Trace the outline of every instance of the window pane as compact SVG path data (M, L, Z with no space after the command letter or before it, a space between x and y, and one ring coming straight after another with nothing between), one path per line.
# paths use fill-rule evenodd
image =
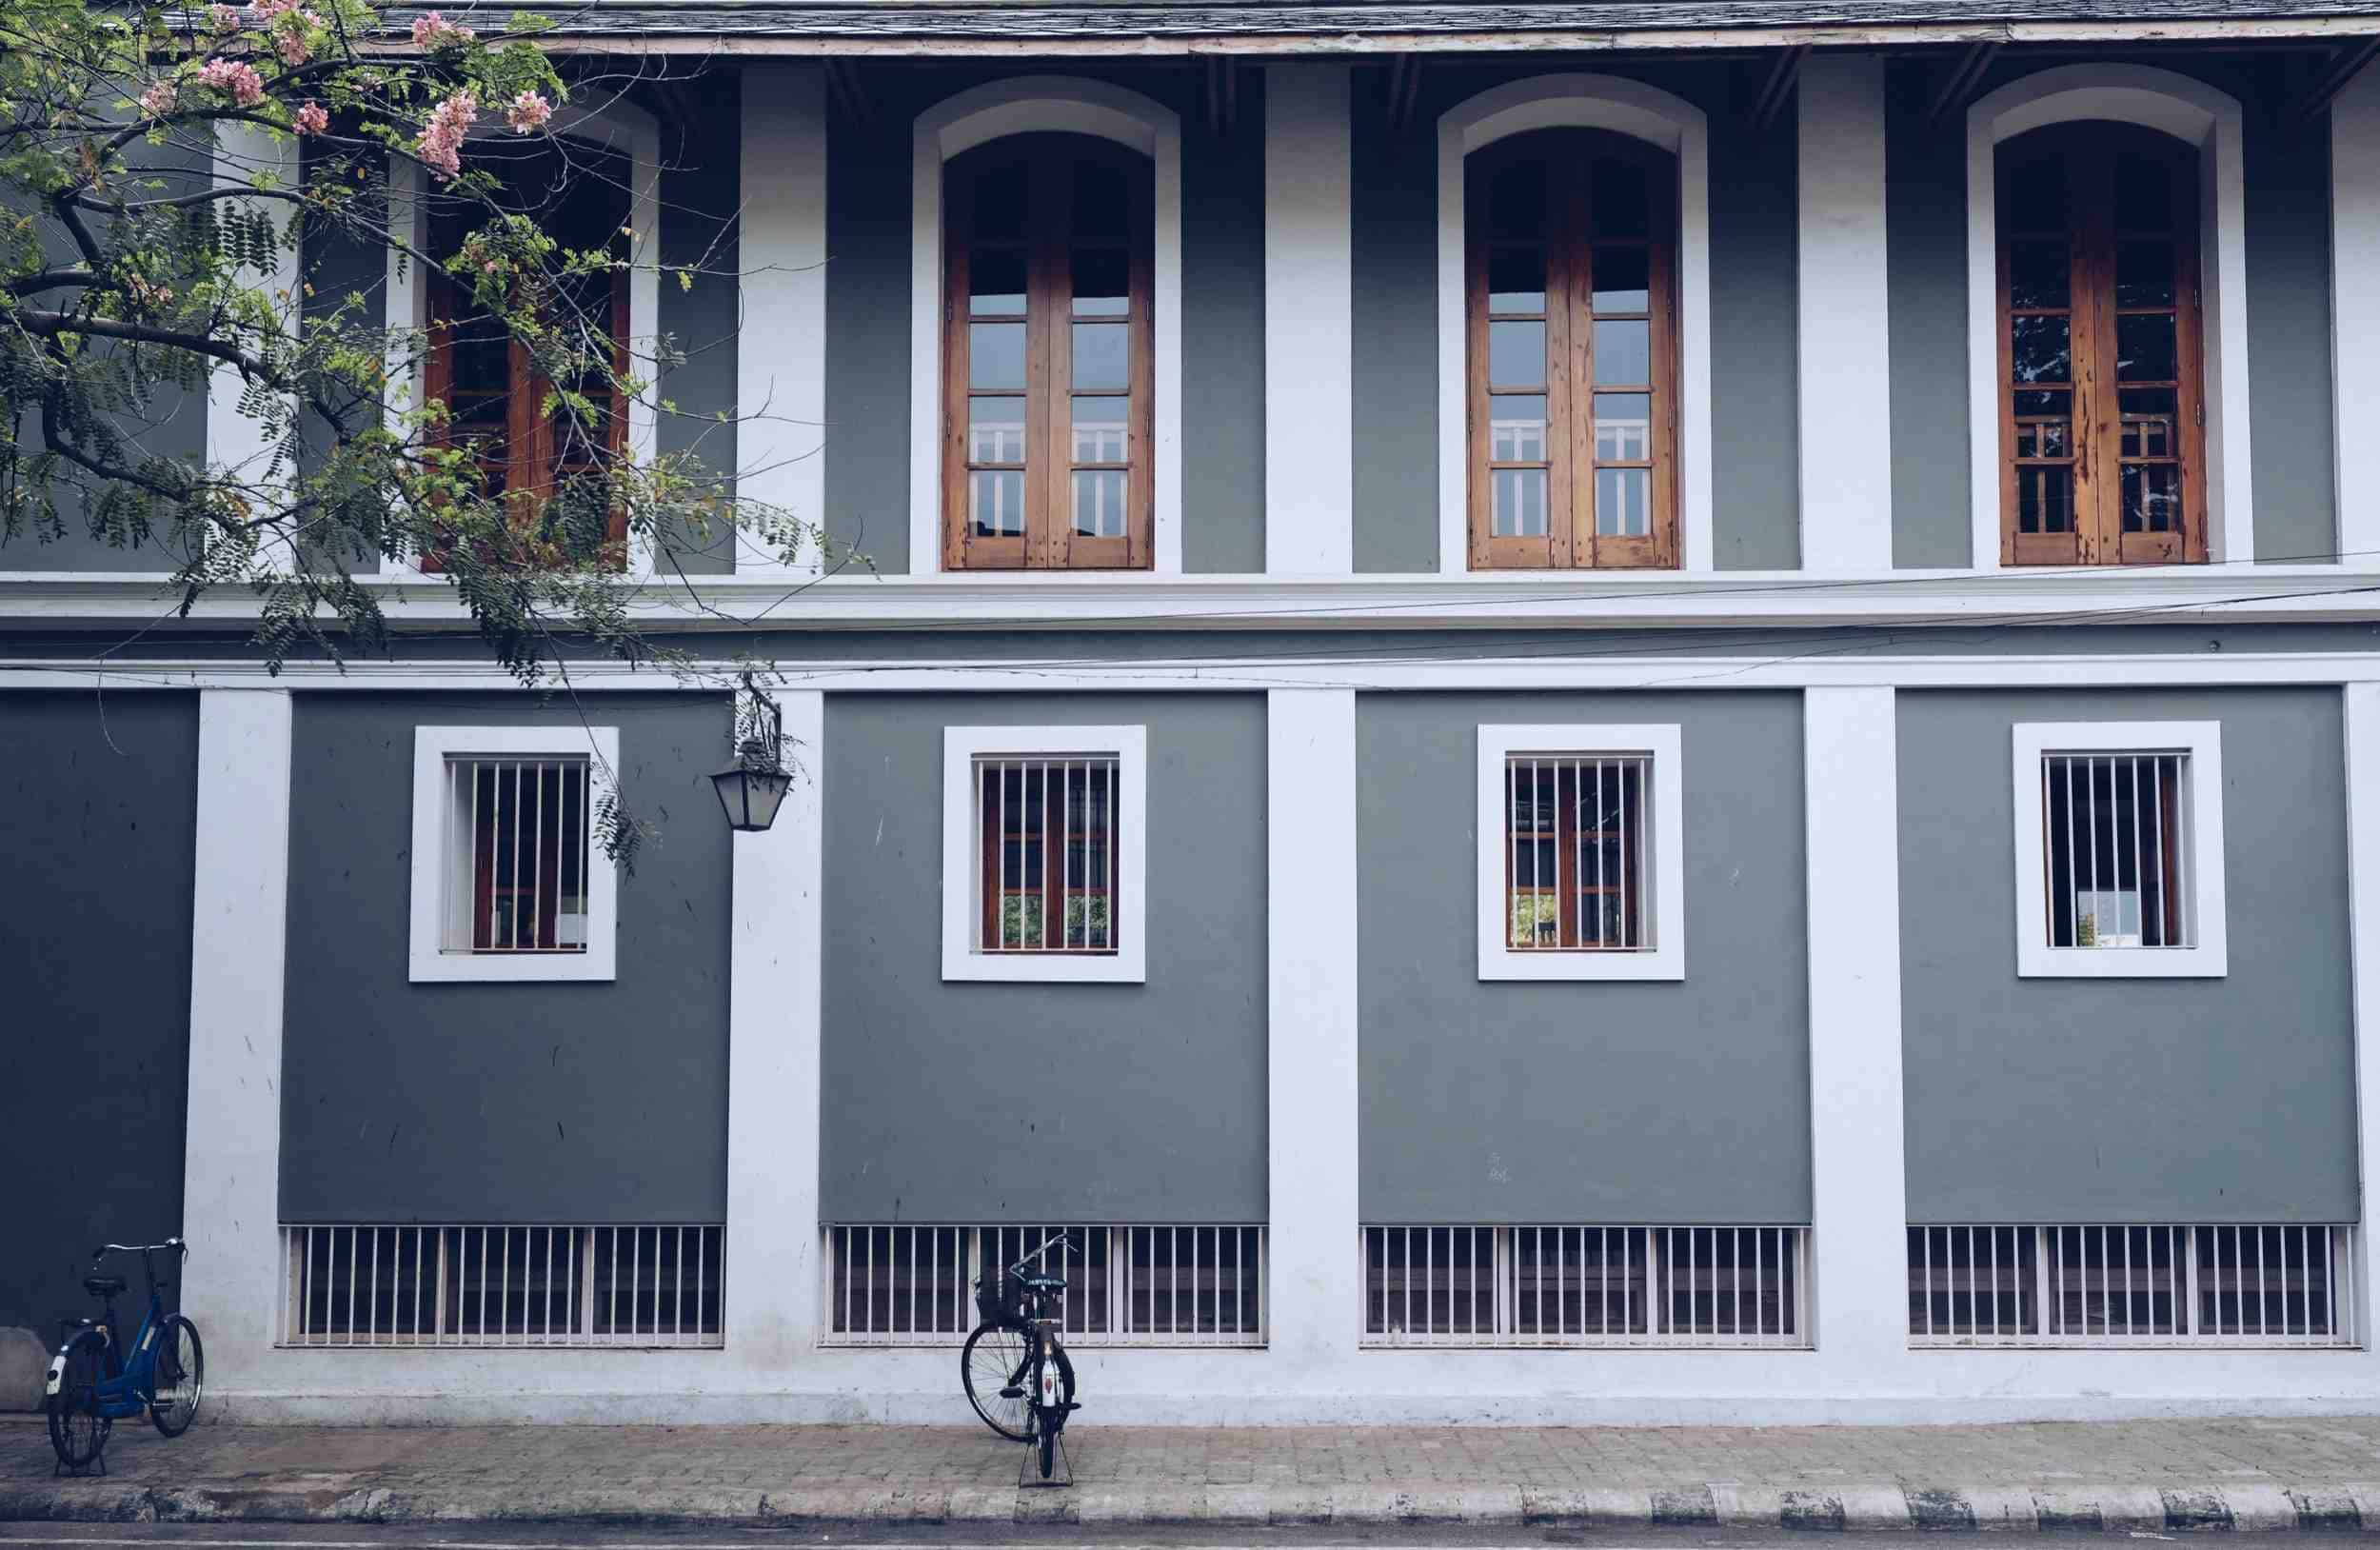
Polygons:
M1493 534L1499 537L1546 537L1546 471L1542 469L1493 469Z
M1123 388L1129 386L1130 334L1129 325L1077 323L1072 325L1072 385L1078 388Z
M2170 307L2175 304L2174 253L2172 242L2124 242L2118 248L2116 276L2116 302L2122 308Z
M1643 468L1600 468L1596 471L1597 532L1600 536L1645 536L1651 531L1650 511L1651 470Z
M1596 458L1604 461L1648 461L1651 457L1651 399L1649 395L1601 393L1594 397Z
M1522 388L1541 386L1546 380L1546 325L1540 322L1496 322L1489 324L1489 382L1494 385Z
M1127 474L1121 470L1077 470L1073 475L1073 529L1078 535L1093 537L1121 537L1125 535Z
M1490 189L1489 211L1492 235L1501 238L1537 239L1544 233L1546 204L1546 174L1543 163L1526 162L1502 168L1494 175Z
M2103 949L2190 945L2184 876L2182 803L2186 786L2187 754L2120 752L2044 755L2043 765L2049 940L2052 946Z
M2129 388L2119 391L2121 421L2121 454L2126 457L2161 458L2176 455L2176 391L2171 388Z
M2073 533L2072 469L2066 466L2028 466L2015 469L2018 493L2018 528L2021 533Z
M1076 397L1071 400L1072 459L1078 463L1118 463L1129 461L1130 397L1126 396Z
M1087 162L1078 164L1075 169L1073 225L1075 237L1121 237L1126 229L1129 213L1129 196L1125 174L1118 168Z
M2117 316L2117 378L2123 382L2172 381L2178 379L2174 318L2170 314L2148 313Z
M1490 400L1490 460L1500 462L1533 462L1546 460L1546 398L1538 395L1497 395Z
M1493 312L1542 313L1545 308L1546 267L1543 249L1536 248L1508 248L1494 249L1489 256L1489 309Z
M587 943L586 857L588 765L584 759L451 759L446 762L452 864L448 873L447 950L495 953L585 950Z
M1639 755L1510 754L1504 769L1506 818L1501 839L1507 884L1508 945L1518 950L1641 950L1651 945L1644 917L1647 889L1644 864L1651 855L1644 793L1650 761Z
M1593 379L1597 386L1633 386L1650 383L1650 322L1641 320L1616 321L1597 320L1593 325Z
M1644 169L1632 163L1597 158L1592 169L1592 221L1595 234L1599 237L1641 237L1649 234L1649 197Z
M1061 755L978 759L976 818L982 839L982 892L977 928L979 952L1114 952L1117 943L1111 902L1117 881L1117 825L1112 796L1120 785L1120 765L1112 755Z
M971 310L975 315L999 314L1021 314L1027 309L1025 262L1022 252L1012 249L977 249L968 257L968 280Z
M2180 529L2180 485L2178 466L2172 464L2125 465L2122 469L2123 527L2126 532L2174 532Z
M1641 312L1649 309L1650 252L1642 247L1600 247L1594 249L1592 259L1592 306L1597 312Z
M2014 413L2020 417L2071 419L2071 394L2065 390L2017 390L2013 395Z
M1019 397L979 397L969 399L968 459L970 463L1022 463L1025 459L1025 399Z
M970 324L968 329L969 354L969 379L970 387L1022 389L1025 386L1026 324Z
M1021 238L1023 234L1026 190L1025 170L1020 163L988 169L978 175L975 185L972 230L975 235L987 238Z
M2070 277L2070 254L2065 242L2017 242L2010 244L2010 305L2014 308L2065 308L2071 305Z
M1129 312L1129 262L1127 254L1120 250L1093 249L1075 251L1071 263L1072 311L1076 317L1122 317Z
M969 473L969 518L975 537L1020 536L1023 529L1023 475L1021 471L974 471Z
M2118 153L2115 162L2116 223L2121 232L2169 230L2173 220L2172 173L2162 162L2131 153Z
M2044 155L2016 161L2003 168L1999 182L2003 227L2009 230L2028 232L2061 231L2067 229L2066 201L2066 172L2063 155Z
M2066 382L2071 380L2071 320L2063 316L2020 316L2010 319L2012 342L2012 368L2014 381L2021 383L2045 382Z

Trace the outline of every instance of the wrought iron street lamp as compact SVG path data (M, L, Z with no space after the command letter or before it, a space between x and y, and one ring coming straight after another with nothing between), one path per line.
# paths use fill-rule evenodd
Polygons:
M764 832L770 828L793 778L783 765L782 712L773 700L756 687L749 673L744 675L737 713L739 740L735 765L711 776L731 829L742 832Z

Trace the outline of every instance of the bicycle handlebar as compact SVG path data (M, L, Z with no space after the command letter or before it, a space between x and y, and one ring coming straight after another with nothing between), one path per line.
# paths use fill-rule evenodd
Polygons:
M159 1250L180 1250L186 1257L189 1249L186 1242L178 1238L170 1238L160 1242L149 1244L104 1243L94 1250L91 1257L94 1262L112 1252L130 1252L146 1254Z
M1052 1235L1031 1254L1011 1264L1008 1268L1011 1274L1019 1273L1025 1266L1043 1257L1054 1245L1063 1242L1071 1246L1071 1240L1063 1231Z

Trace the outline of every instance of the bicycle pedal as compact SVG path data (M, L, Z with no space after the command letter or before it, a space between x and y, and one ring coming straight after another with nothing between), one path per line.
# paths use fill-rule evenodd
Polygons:
M1062 1409L1068 1412L1081 1409L1081 1402L1069 1401L1063 1404Z
M1011 1385L1000 1390L1000 1396L1004 1399L1012 1400L1023 1398L1025 1391L1020 1386Z

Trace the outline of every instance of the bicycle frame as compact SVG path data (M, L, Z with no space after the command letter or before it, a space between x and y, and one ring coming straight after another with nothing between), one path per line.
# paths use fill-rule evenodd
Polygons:
M148 1286L148 1306L127 1355L116 1338L113 1300L105 1302L102 1320L93 1321L105 1345L107 1376L94 1388L98 1415L110 1420L125 1420L141 1416L155 1403L157 1350L166 1316L161 1290L150 1257L153 1247L141 1251Z

